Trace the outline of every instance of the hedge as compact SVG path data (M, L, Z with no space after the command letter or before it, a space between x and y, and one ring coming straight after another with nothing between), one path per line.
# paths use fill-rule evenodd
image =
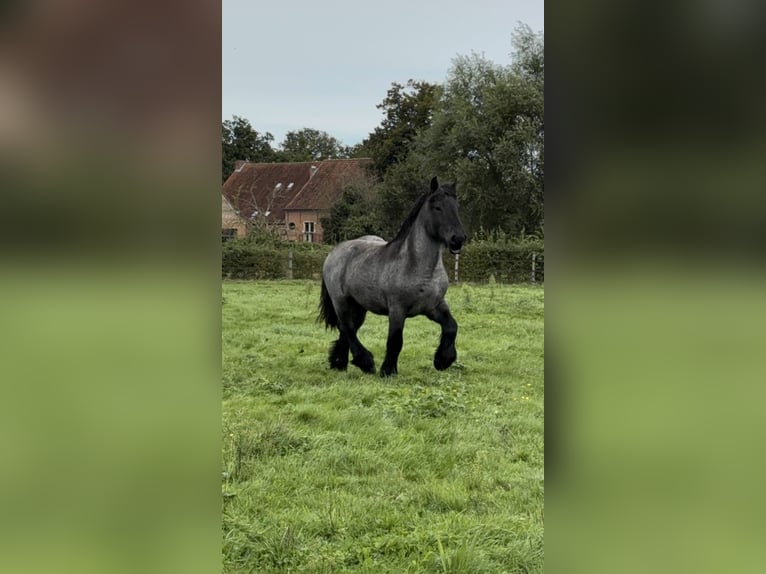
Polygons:
M501 243L477 241L466 244L460 254L458 265L458 277L459 281L486 282L493 276L495 281L503 283L514 283L531 281L532 273L532 256L535 255L535 281L544 282L544 244L539 241L526 241L522 243ZM443 260L451 280L454 281L455 256L446 251Z
M331 250L331 246L308 244L261 245L245 240L231 240L223 243L222 256L222 277L236 279L283 279L289 277L289 267L290 253L292 252L293 279L320 279L322 263Z
M223 243L222 260L222 277L234 279L283 279L289 277L289 258L292 251L292 278L297 279L320 279L323 262L332 246L300 243L279 245L264 245L242 240L232 240ZM459 258L458 281L486 282L493 278L496 282L507 283L530 282L532 274L532 255L535 255L535 281L544 282L544 242L527 240L523 242L504 242L474 241L464 246ZM450 281L454 281L455 256L445 250L443 259Z

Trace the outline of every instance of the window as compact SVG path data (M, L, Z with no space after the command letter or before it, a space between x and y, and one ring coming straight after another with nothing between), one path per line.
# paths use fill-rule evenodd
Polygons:
M294 222L289 222L288 227L291 230L295 230L296 226Z
M304 242L313 242L314 232L314 222L306 221L304 224Z
M235 228L227 228L221 230L222 242L224 242L234 238L237 236L237 229Z

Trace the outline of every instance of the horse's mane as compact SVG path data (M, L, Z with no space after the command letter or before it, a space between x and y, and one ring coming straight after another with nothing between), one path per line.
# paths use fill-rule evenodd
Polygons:
M402 224L397 234L389 243L399 242L405 239L409 233L418 215L420 210L429 196L433 193L429 190L420 196L407 217Z
M432 194L441 189L448 195L455 197L456 195L454 184L445 184L433 191L430 190L421 195L416 202L394 238L389 243L399 242L405 239L409 233L418 215L420 210L426 201Z

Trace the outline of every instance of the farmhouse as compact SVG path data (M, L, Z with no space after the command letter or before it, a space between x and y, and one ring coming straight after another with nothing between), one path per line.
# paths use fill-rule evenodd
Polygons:
M332 206L340 197L345 186L352 184L362 184L371 178L366 168L371 162L370 158L291 163L257 163L238 161L233 172L222 186L222 238L245 236L248 230L259 225L268 225L277 229L287 240L320 243L322 239L321 217L326 216Z
M247 221L238 214L229 201L222 193L222 236L223 240L234 237L244 237L247 232Z

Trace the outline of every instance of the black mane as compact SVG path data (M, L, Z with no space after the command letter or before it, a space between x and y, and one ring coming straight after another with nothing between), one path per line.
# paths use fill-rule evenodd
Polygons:
M423 205L433 192L429 191L422 195L417 201L409 214L401 226L397 234L389 243L399 242L405 239L409 233Z
M417 201L409 214L401 226L396 235L389 243L399 242L405 239L409 233L415 220L416 220L420 210L429 197L441 190L448 196L456 197L456 193L454 184L445 184L434 190L425 192Z

